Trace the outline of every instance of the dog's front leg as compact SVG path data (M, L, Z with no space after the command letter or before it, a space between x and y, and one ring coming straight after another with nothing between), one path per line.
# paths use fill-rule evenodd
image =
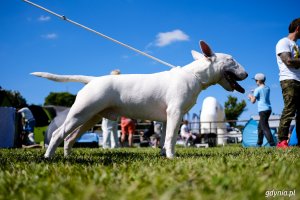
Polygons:
M168 110L167 113L167 122L166 135L164 147L166 151L166 154L167 158L173 158L175 154L175 146L177 138L177 134L179 129L180 123L183 116L183 115L180 111L180 109L176 107L173 111L173 109Z

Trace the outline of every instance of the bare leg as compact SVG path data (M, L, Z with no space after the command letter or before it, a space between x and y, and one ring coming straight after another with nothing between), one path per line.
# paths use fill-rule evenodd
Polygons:
M126 133L123 133L122 131L121 136L121 146L124 147L125 147L125 145Z
M132 147L133 145L133 133L129 133L128 136L128 141L129 147Z

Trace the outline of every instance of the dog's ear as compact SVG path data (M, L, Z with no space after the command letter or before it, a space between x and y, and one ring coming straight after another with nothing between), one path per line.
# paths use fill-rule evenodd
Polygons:
M191 52L194 59L194 60L198 60L204 57L204 55L194 50L191 51Z
M203 53L206 57L210 57L214 56L214 53L211 49L208 44L201 40L200 43L200 47Z

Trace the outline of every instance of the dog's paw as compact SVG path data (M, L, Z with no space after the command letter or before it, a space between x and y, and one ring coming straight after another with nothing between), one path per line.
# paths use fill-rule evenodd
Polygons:
M175 157L175 153L167 151L166 152L166 157L169 159L173 159Z

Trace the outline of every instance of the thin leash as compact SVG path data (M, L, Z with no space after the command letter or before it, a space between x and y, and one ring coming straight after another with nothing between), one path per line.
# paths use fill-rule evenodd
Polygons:
M41 6L27 0L22 0L25 2L36 7L45 11L64 20L87 30L94 33L98 35L114 42L118 44L134 51L147 57L172 68L177 67L173 65L157 58L146 53L128 45L119 41L104 34L94 30L81 24L76 22L69 19L65 16L64 15L60 15L56 13Z

